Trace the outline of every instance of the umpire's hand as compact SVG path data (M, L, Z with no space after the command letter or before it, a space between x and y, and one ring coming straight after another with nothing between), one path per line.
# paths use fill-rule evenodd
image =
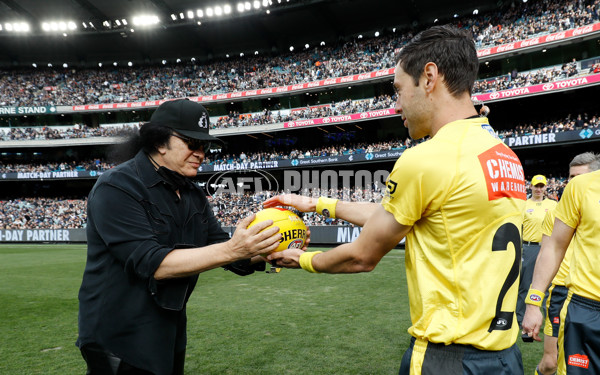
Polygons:
M537 341L541 341L541 339L538 335L542 324L543 318L542 314L539 307L534 305L527 304L525 313L522 324L522 333L527 335Z

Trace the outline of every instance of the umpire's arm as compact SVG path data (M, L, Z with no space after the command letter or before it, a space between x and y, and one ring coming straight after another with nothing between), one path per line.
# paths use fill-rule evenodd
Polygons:
M349 273L368 272L374 269L381 259L405 237L412 227L398 223L392 214L387 211L380 205L366 222L360 235L354 242L341 245L331 250L315 255L312 259L312 266L317 272L332 273ZM271 260L283 260L277 263L286 267L299 268L299 257L303 252L299 250L285 250L287 251L273 253L267 258Z
M551 236L544 240L536 261L531 287L540 290L545 291L558 271L570 242L574 235L575 229L570 227L559 219L556 218Z
M379 203L361 202L351 202L338 200L336 204L335 213L335 218L344 220L353 224L360 226L364 226L367 221L374 212L381 206ZM315 212L318 201L318 198L314 198L295 194L282 194L268 199L262 204L266 208L281 206L291 206L302 212Z
M536 262L531 288L543 292L547 291L548 286L557 272L563 259L567 249L576 229L570 227L556 217L551 237L547 237L543 239L542 246ZM542 325L543 317L539 307L531 304L527 304L525 313L522 324L523 332L537 341L542 341L538 335Z

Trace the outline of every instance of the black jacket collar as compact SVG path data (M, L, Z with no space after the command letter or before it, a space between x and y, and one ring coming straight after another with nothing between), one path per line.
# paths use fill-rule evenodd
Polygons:
M134 158L135 167L137 172L145 186L150 187L154 186L159 183L163 181L163 180L157 172L154 166L150 160L145 152L141 149Z
M144 151L140 151L135 157L135 165L136 163L138 173L145 186L150 187L154 186L159 183L163 182L174 191L184 188L191 189L192 183L188 178L177 173L165 167L161 167L161 170L157 170L155 166Z

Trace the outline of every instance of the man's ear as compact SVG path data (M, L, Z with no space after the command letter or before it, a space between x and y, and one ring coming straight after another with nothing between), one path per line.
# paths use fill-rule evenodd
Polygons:
M439 77L440 79L438 68L436 64L432 62L428 62L425 66L423 75L424 79L424 87L427 92L432 92L435 87L438 83Z
M170 143L169 145L170 140L165 143L166 144L161 145L156 148L158 153L162 155L165 155L168 149L169 151L170 147Z

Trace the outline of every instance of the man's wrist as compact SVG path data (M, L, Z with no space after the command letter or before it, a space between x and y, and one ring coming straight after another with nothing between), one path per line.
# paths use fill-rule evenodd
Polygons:
M227 263L231 263L237 261L241 259L239 252L240 251L238 241L235 241L232 237L230 239L224 242L216 244L218 246L224 246L224 251L219 251L219 249L215 247L214 251L218 251L220 255L225 257L224 261Z
M336 207L338 200L331 198L322 196L318 199L316 207L316 212L328 218L336 218Z
M317 212L318 198L310 198L310 206L307 212Z
M545 293L536 289L532 288L530 288L527 294L525 301L526 304L533 305L539 307L541 306L545 295Z
M312 260L314 256L320 253L322 253L322 251L317 251L313 252L305 252L300 255L299 262L301 268L309 272L314 273L320 273L319 271L315 270L312 264Z

